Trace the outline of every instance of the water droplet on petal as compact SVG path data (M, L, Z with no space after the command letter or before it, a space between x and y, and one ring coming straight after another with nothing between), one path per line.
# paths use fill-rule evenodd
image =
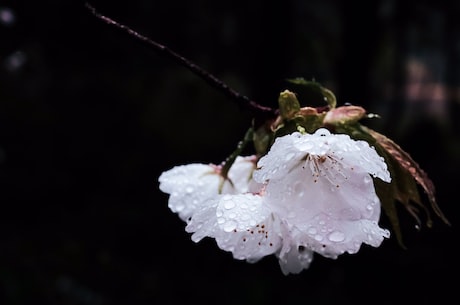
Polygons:
M184 211L185 205L181 204L177 205L174 206L176 212L181 212L183 209Z
M307 233L313 235L317 233L317 229L314 227L309 227L307 232L309 232Z
M250 215L246 214L242 214L244 215L239 215L241 216L241 220L246 221L248 221L250 219Z
M333 242L342 242L345 238L345 236L343 232L337 231L333 231L333 232L329 234L328 239Z
M315 235L314 239L317 241L319 241L323 240L323 236L318 234L319 235Z
M224 208L230 210L228 209L232 209L236 206L235 205L234 201L228 200L226 202L225 200L224 207Z
M187 187L186 187L185 191L187 191L185 192L189 194L192 193L194 191L193 187L189 186Z
M309 142L302 142L304 143L300 143L296 146L302 151L309 151L314 147L313 143Z
M286 153L285 160L285 161L289 161L293 158L295 154L291 152L287 154Z
M237 225L237 223L233 220L227 220L223 226L223 230L226 232L231 232L236 229Z
M221 217L218 217L217 219L217 223L220 224L221 224L225 223L225 219Z
M320 128L313 134L316 135L323 136L327 136L331 134L326 128Z

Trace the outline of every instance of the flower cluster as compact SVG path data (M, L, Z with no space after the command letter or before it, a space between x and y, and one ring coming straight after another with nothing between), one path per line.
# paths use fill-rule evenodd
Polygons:
M214 238L221 249L232 253L234 258L254 262L268 255L276 255L283 274L298 273L310 266L314 252L333 259L346 252L355 254L363 243L377 248L391 233L379 226L381 206L373 184L375 177L389 183L391 179L384 159L366 141L354 140L345 134L333 134L325 128L319 128L313 133L295 132L276 138L267 153L259 158L255 156L237 156L227 173L222 173L222 165L193 164L178 166L162 173L159 178L160 190L169 194L169 208L186 222L186 231L192 234L192 240L197 242L206 237Z
M334 93L316 82L300 78L288 79L289 83L304 92L309 102L326 102L327 105L317 107L301 106L296 93L286 90L279 94L278 109L263 106L235 91L212 75L168 48L97 12L89 5L85 5L97 18L126 32L185 66L212 85L225 93L253 114L253 124L236 150L220 165L192 164L175 167L162 173L159 179L161 190L169 195L169 208L186 222L186 231L192 233L192 239L197 242L206 237L214 238L221 249L232 252L234 258L255 262L271 253L278 258L283 274L298 273L309 266L315 252L330 258L336 258L345 252L356 253L363 243L377 248L391 233L379 226L381 210L386 214L398 243L404 247L396 203L400 203L416 220L418 229L421 225L420 210L424 212L427 227L432 227L431 210L446 224L451 224L436 203L434 184L417 162L394 141L360 123L360 119L378 117L361 107L352 105L338 106ZM244 145L253 142L255 152L254 156L241 156ZM427 195L429 206L421 201L419 190Z

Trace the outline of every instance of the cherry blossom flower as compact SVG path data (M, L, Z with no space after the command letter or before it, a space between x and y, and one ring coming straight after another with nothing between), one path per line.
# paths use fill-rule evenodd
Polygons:
M283 274L298 273L309 267L315 252L330 258L336 258L345 252L356 253L363 242L378 248L385 237L389 237L389 230L379 228L380 202L375 192L372 176L390 182L390 177L385 162L367 142L352 140L349 136L332 134L322 127L313 134L303 134L296 132L276 139L269 152L258 161L256 169L252 158L238 157L230 170L221 192L217 191L221 180L218 166L194 164L176 167L160 175L160 189L170 194L169 207L187 222L186 231L192 234L192 240L198 242L206 237L214 238L220 249L232 252L234 258L254 263L268 255L276 255Z
M385 237L389 238L389 231L379 227L378 223L381 211L380 202L375 192L372 177L380 178L387 183L391 180L385 161L367 142L352 140L348 135L332 134L326 129L320 128L313 134L302 134L297 132L276 139L268 154L260 159L253 178L258 182L266 182L265 195L265 203L270 210L284 220L288 229L299 247L310 249L326 257L335 258L344 252L356 253L363 242L378 248Z
M251 179L252 172L255 166L255 156L241 157L237 157L228 174L228 179L225 180L221 175L221 166L210 164L192 164L176 166L169 170L162 173L159 178L160 183L159 187L161 191L170 194L168 205L173 212L177 213L182 220L187 221L196 211L201 209L207 204L207 200L219 194L219 187L222 182L222 194L235 194L255 191L258 187L258 183Z

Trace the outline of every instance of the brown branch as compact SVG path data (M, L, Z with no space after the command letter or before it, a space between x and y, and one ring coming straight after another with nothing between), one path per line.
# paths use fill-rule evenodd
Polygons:
M271 108L263 106L250 99L246 96L239 93L217 78L197 65L165 46L156 42L124 25L110 18L98 13L95 8L88 3L84 4L93 15L107 24L111 25L125 32L139 41L154 49L156 51L170 58L176 62L190 70L193 73L205 80L208 84L222 92L237 102L240 106L248 108L253 113L251 114L275 115L275 110Z

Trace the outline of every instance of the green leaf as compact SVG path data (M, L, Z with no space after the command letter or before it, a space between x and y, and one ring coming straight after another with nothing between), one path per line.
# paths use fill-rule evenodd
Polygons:
M298 78L288 79L287 80L289 83L303 87L307 98L305 99L315 99L319 96L322 101L326 102L330 109L334 109L336 107L337 103L336 97L332 91L324 87L319 83L315 81L308 81L303 78L299 77Z

